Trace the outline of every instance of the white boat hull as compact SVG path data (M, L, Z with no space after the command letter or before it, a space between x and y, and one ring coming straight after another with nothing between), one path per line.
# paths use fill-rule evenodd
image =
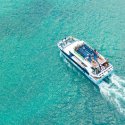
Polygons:
M80 67L81 66L77 66L79 65L75 63L66 55L68 54L64 54L66 53L61 50L59 51L63 54L60 55L63 55L64 59L65 58L72 64L84 75L91 81L96 85L99 86L99 85L102 81L113 73L113 71L112 71L107 75L101 79L100 79L97 81L96 81L89 75L83 71Z
M77 68L77 69L94 83L98 86L104 79L112 74L113 70L113 68L111 64L109 64L109 66L107 68L103 69L100 70L102 71L98 74L93 74L92 69L91 63L90 63L74 52L74 46L76 47L80 42L80 47L82 43L83 45L83 42L78 40L78 39L72 37L68 37L66 38L61 41L59 41L57 45L61 52L64 57ZM105 61L104 58L103 60Z

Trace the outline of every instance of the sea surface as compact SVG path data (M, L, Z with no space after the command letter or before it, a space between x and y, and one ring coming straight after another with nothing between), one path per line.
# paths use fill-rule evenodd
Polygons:
M125 125L125 0L0 0L0 125ZM103 82L98 88L77 70L68 62L64 58L60 57L60 53L57 47L57 42L65 37L71 35L85 41L107 58L108 58L114 67L114 72L109 83Z

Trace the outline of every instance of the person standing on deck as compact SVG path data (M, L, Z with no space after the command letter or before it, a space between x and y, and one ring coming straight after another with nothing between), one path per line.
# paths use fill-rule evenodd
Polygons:
M94 52L98 57L98 53L96 49L95 48Z

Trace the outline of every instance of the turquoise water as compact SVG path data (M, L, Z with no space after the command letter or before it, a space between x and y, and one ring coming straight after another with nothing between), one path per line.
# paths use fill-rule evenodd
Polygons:
M125 76L125 13L125 0L119 0L77 0L23 0L19 1L15 0L1 0L0 5L0 73L0 124L3 125L125 125L125 104L124 93L125 81L123 80ZM69 35L73 35L73 36L86 41L110 60L114 67L115 72L111 80L115 85L115 87L108 87L104 85L100 86L100 89L96 88L90 81L83 76L66 61L60 57L59 51L56 45L57 41Z

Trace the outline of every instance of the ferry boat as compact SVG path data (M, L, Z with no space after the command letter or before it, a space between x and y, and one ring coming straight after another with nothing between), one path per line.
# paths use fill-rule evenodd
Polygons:
M113 66L109 63L108 59L104 58L98 51L89 46L86 42L75 38L71 36L69 36L65 38L57 43L58 47L65 58L68 60L77 68L86 76L94 83L98 86L102 81L112 74L113 70Z

